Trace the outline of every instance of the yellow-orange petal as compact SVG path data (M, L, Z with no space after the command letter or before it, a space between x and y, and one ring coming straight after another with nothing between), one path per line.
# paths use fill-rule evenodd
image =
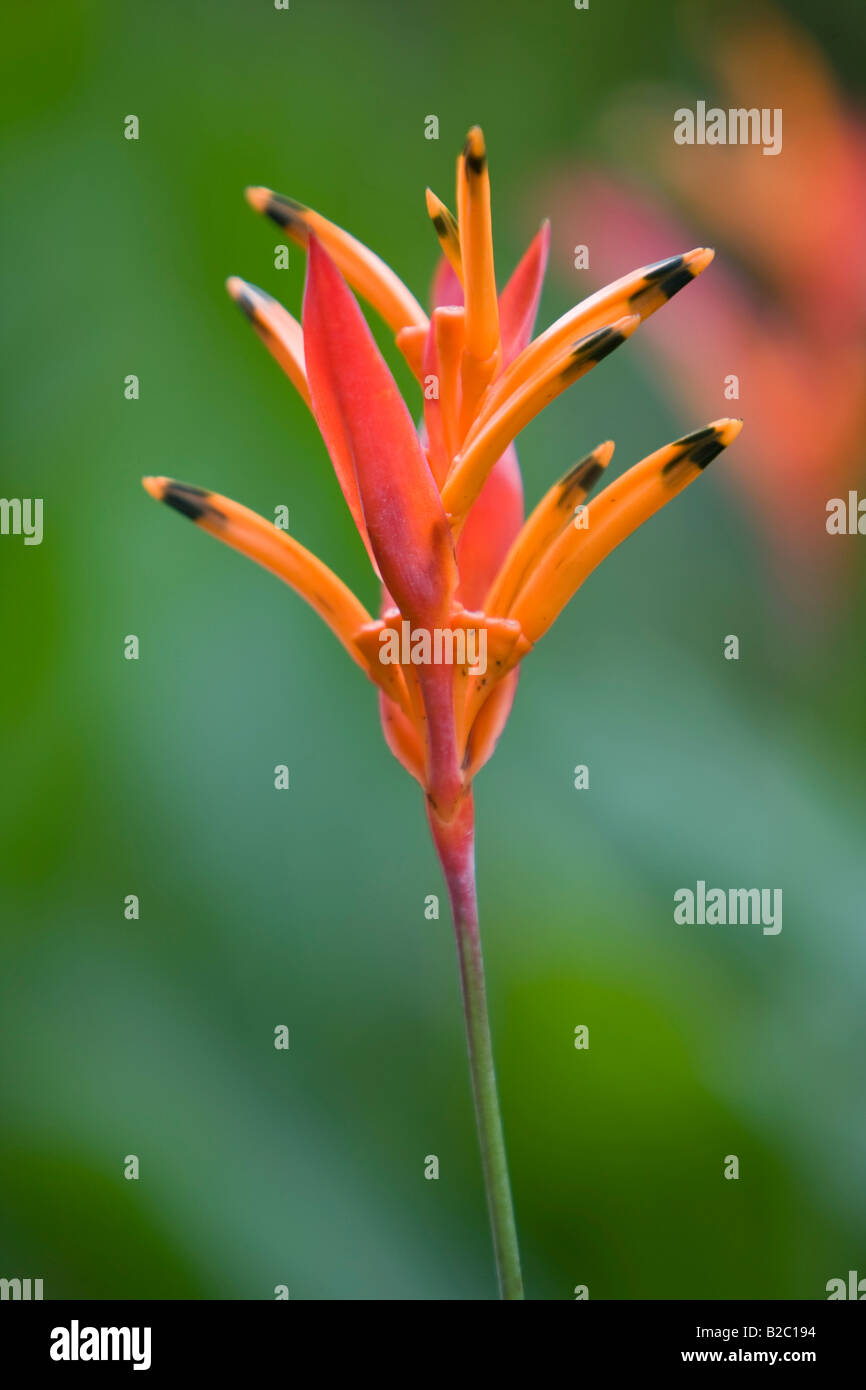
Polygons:
M491 468L520 430L549 403L625 341L637 327L640 318L632 314L623 318L570 345L506 398L499 409L464 447L455 460L442 492L442 500L454 528L457 532Z
M459 172L463 185L459 201L459 241L461 247L466 314L466 349L478 362L486 362L499 347L499 318L494 263L490 199L490 186L485 141L480 127L475 126L468 133Z
M395 669L371 662L358 640L360 635L374 620L348 587L321 561L293 538L258 514L222 495L164 477L146 477L142 481L148 493L194 522L199 527L279 577L299 594L329 626L352 658L374 682L395 696L395 687L391 676Z
M433 310L433 323L439 367L439 393L444 442L449 466L459 446L459 417L461 401L460 388L460 370L465 340L465 312L463 307L441 307Z
M478 414L475 429L480 429L489 417L500 408L504 398L541 370L577 337L593 332L620 316L636 314L640 320L646 319L701 273L712 261L715 252L710 248L696 248L691 251L634 271L596 292L562 316L531 342L491 386Z
M484 611L492 615L507 616L514 600L526 577L551 543L573 519L575 508L583 502L604 472L614 452L614 441L606 441L581 460L553 485L533 510L518 533L484 602Z
M457 220L440 198L428 187L426 191L426 203L428 214L433 224L443 252L462 283L463 275L462 255L459 231Z
M262 290L238 277L230 277L226 282L227 291L244 313L271 354L289 377L309 408L311 402L304 359L303 336L301 326L279 302Z
M590 502L582 519L584 527L568 526L551 545L524 584L512 606L510 616L517 621L531 644L538 641L586 578L609 553L645 521L698 477L711 461L736 438L742 427L742 420L722 419L651 454L609 485Z
M385 262L361 242L317 212L294 200L278 194L265 187L249 187L244 194L253 209L270 217L299 245L306 246L311 232L319 239L352 287L374 307L395 334L410 326L427 328L428 316L403 282Z
M427 327L411 326L400 330L396 335L395 340L396 345L403 355L412 373L419 381L422 379L424 350L428 335Z

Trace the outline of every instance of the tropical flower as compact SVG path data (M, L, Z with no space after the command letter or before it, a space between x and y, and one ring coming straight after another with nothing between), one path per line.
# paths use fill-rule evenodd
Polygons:
M289 583L321 616L378 691L383 729L389 748L424 789L432 834L448 885L456 928L478 1126L501 1290L505 1298L523 1296L486 1008L475 889L472 779L490 756L510 712L520 663L594 568L634 529L692 482L740 430L739 420L719 420L652 453L583 505L613 455L613 442L602 443L549 489L526 521L514 437L544 407L627 339L643 321L708 266L714 253L705 247L638 269L581 303L530 342L547 257L549 230L543 225L500 295L495 280L487 158L482 132L475 126L457 163L456 218L429 189L426 203L444 254L434 280L431 315L378 257L319 213L262 187L248 189L246 198L309 252L301 324L264 291L233 277L227 287L315 415L343 493L382 587L381 613L375 618L332 571L286 532L224 496L162 477L143 480L148 492ZM381 315L423 389L423 423L418 431L349 285ZM384 659L386 643L396 633L410 636L395 660ZM484 647L484 663L468 658ZM435 634L439 646L417 641Z

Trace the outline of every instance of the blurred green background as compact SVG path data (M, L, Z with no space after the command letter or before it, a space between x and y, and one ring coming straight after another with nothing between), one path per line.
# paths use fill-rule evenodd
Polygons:
M417 788L384 749L374 694L316 617L281 584L146 498L139 477L160 472L224 492L267 514L287 504L293 532L375 605L367 563L310 416L223 291L225 276L240 273L299 311L305 258L274 270L275 229L244 205L242 187L261 182L304 200L373 245L423 299L436 256L422 196L428 182L451 201L454 159L470 123L482 122L490 148L499 267L507 271L544 213L534 194L547 173L594 155L609 101L652 76L698 97L705 91L679 7L483 0L258 3L70 3L18 8L7 20L3 83L5 430L2 495L45 498L45 543L0 536L2 983L0 1275L44 1278L46 1297L267 1299L284 1283L293 1299L489 1299L494 1288L449 921L425 921L424 896L443 892ZM849 538L850 569L817 620L780 588L765 562L767 520L751 520L720 472L709 477L641 531L594 576L525 667L509 730L477 785L479 886L496 1053L529 1297L567 1299L584 1283L593 1298L823 1298L826 1280L866 1266L864 1043L863 563ZM621 466L701 422L670 401L645 342L635 341L533 424L519 443L530 502L597 440L615 436ZM783 887L783 933L675 926L672 892L696 882ZM797 4L786 14L811 28L853 99L858 6ZM547 323L587 291L568 264L552 264L539 318ZM724 634L740 635L740 662L721 659ZM572 790L574 764L590 765L591 790ZM291 791L273 790L274 764L290 765ZM740 1156L740 1181L722 1179L724 1155ZM140 141L122 138L126 114L140 116ZM128 893L141 895L140 921L123 919ZM125 635L140 637L140 661L123 660ZM273 1050L275 1025L290 1027L290 1051ZM575 1025L590 1026L590 1051L573 1049ZM123 1180L125 1155L140 1157L140 1181ZM140 376L141 400L123 399L127 373ZM425 1155L439 1155L440 1181L423 1179ZM440 141L423 139L427 114L440 117Z

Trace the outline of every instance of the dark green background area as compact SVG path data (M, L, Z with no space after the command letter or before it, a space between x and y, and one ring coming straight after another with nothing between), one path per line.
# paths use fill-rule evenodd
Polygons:
M47 1297L269 1298L284 1283L294 1298L489 1298L494 1290L449 922L424 920L424 896L443 892L417 788L384 750L373 692L316 617L282 585L149 500L139 476L161 472L226 493L267 514L289 505L292 532L375 604L366 558L309 415L223 291L226 275L243 274L299 312L304 256L274 270L275 229L246 208L243 185L263 182L313 205L369 243L424 297L436 252L422 197L428 182L451 201L454 157L471 122L483 123L490 147L499 265L507 271L546 209L530 202L545 170L592 153L605 105L626 84L661 78L702 93L678 6L596 0L580 15L567 0L375 3L125 3L18 6L4 42L2 329L7 367L1 495L45 498L45 542L37 548L0 536L0 831L2 1030L0 1061L0 1276L43 1277ZM606 562L527 663L509 730L477 785L479 885L496 1051L529 1296L566 1299L583 1283L593 1298L823 1297L826 1280L866 1266L863 968L864 869L862 572L822 624L791 610L768 578L765 538L715 471ZM530 501L599 440L613 435L623 465L699 423L672 409L636 340L531 426L520 443ZM697 881L784 889L783 933L675 926L673 891ZM799 4L853 95L856 6ZM553 265L540 317L556 318L575 298L573 273ZM727 632L740 634L741 661L720 658ZM291 766L291 791L273 790L274 764ZM591 790L572 790L574 764L590 765ZM123 1181L124 1155L139 1155L141 1181ZM141 921L123 920L127 893L141 895ZM722 1179L724 1155L740 1155L740 1181ZM274 1025L291 1028L290 1052L273 1050ZM142 399L124 401L123 378L138 373ZM140 141L122 139L126 114L141 117ZM590 1026L590 1051L574 1051L575 1025ZM140 661L122 659L127 633L140 637ZM422 138L426 114L439 115L440 141ZM439 1156L440 1181L424 1181L425 1155Z

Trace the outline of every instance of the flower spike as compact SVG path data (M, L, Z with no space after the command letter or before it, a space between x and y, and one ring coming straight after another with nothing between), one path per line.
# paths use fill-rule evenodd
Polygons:
M584 503L611 460L613 442L602 443L544 494L526 521L515 437L542 409L630 337L639 324L708 267L714 253L705 247L642 268L584 300L531 341L548 254L549 228L544 223L500 294L496 286L487 151L480 127L471 128L457 163L457 218L428 188L426 205L444 251L434 275L430 318L404 284L370 249L313 210L261 187L247 189L247 200L309 252L301 324L265 292L236 277L227 282L230 293L311 408L353 519L382 585L380 613L376 619L327 566L268 521L225 497L164 478L145 478L147 492L284 580L318 612L378 690L380 720L387 747L424 790L429 826L448 886L457 940L473 1087L497 1269L503 1298L519 1299L523 1291L487 1016L475 887L473 779L494 750L514 701L521 662L594 568L639 525L684 489L739 432L741 421L722 419L653 453ZM417 430L351 289L379 311L424 392L423 421Z

